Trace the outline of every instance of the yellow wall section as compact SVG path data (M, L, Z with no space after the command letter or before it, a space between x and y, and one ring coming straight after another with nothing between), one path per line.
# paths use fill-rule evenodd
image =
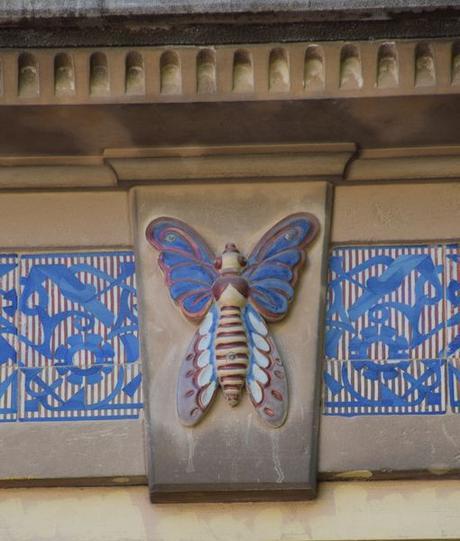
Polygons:
M0 540L5 541L227 541L284 541L372 539L457 539L460 531L460 481L411 481L385 482L368 482L325 483L320 486L319 496L316 501L304 503L242 504L211 504L153 505L149 503L147 487L105 488L64 488L6 489L0 490Z

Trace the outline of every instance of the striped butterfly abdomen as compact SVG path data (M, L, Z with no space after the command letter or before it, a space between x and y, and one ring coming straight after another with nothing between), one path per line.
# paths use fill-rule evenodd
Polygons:
M249 353L246 334L241 315L241 308L237 306L221 306L215 341L215 347L217 371L217 376L225 398L231 406L236 406L239 402L241 398L242 390L245 384L249 360Z

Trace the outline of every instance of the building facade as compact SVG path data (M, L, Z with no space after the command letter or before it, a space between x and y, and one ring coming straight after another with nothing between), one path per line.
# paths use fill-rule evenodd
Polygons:
M460 74L460 19L458 2L284 2L165 3L113 2L10 2L0 6L0 356L0 540L118 541L428 539L457 539L460 535L459 489L460 403L460 142L458 133Z

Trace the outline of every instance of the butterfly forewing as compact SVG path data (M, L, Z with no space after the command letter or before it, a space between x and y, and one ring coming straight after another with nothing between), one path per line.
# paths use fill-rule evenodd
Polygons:
M146 231L147 240L160 252L159 259L159 264L164 274L166 283L171 297L178 305L185 316L193 321L199 321L205 316L212 302L211 286L219 274L213 266L214 256L204 239L192 228L183 222L173 218L164 217L155 220L150 223Z
M299 270L305 259L305 249L317 234L319 227L318 221L313 215L306 213L298 213L289 216L280 221L265 234L257 244L249 256L246 269L243 274L249 284L250 300L267 321L276 321L284 317L293 298Z

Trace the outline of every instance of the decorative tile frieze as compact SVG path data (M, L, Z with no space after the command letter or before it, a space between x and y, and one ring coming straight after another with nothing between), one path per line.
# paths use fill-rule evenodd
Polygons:
M129 251L103 252L6 255L0 256L0 421L21 421L108 419L138 417L142 404L138 336L137 305L134 254Z
M146 102L234 101L243 100L304 99L324 97L378 96L438 93L459 93L459 46L454 40L440 39L427 42L408 40L389 41L294 43L197 47L160 47L77 49L4 50L0 56L1 77L0 104L33 103Z
M328 359L348 360L425 359L439 358L444 348L444 325L443 246L392 246L340 247L333 250L329 262L329 279L325 350Z
M19 307L21 319L20 332L19 363L24 367L68 366L87 367L103 364L120 364L136 362L139 357L137 332L138 326L136 296L134 255L130 252L101 253L42 254L21 256L20 277L21 291Z
M27 368L21 369L20 386L20 421L45 421L137 418L142 407L141 384L141 376L139 363L128 365L119 366L96 365L86 368L71 367L67 366L42 368Z
M445 360L396 361L327 361L324 374L324 391L323 402L325 414L332 415L352 416L361 415L442 414L446 412Z

